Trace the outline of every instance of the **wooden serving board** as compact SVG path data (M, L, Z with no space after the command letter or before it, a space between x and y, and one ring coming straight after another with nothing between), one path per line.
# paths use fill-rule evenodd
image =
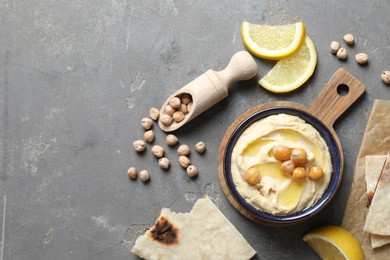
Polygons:
M321 123L326 126L336 143L340 156L340 184L342 175L344 160L341 143L333 127L334 123L365 91L365 86L358 80L343 69L343 68L339 68L325 86L319 95L314 101L310 107L296 103L284 101L280 101L262 104L248 110L235 120L228 129L223 138L219 149L218 162L218 173L221 187L231 204L242 214L253 221L265 224L269 224L249 211L240 204L232 194L226 179L226 174L224 165L226 158L231 155L225 153L233 134L240 125L251 116L261 111L282 107L296 111L302 111L307 113L316 119Z

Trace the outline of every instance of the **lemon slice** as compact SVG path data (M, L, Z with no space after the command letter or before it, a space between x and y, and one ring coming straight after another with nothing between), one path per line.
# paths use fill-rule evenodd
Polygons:
M350 232L343 228L336 226L332 226L328 225L313 230L309 232L303 236L303 240L308 243L311 248L323 259L330 259L334 260L343 259L341 260L350 259L357 260L364 259L364 255L361 246L358 241Z
M304 43L298 51L298 52L287 58L280 60L276 64L263 78L259 80L259 84L266 89L272 92L277 93L284 93L289 92L296 89L305 83L310 77L313 73L315 69L317 61L317 57L316 50L314 44L310 38L306 35Z
M275 60L279 60L289 56L296 52L303 43L305 39L306 31L305 25L302 21L294 24L290 24L274 26L262 24L251 24L245 21L243 21L241 29L242 39L245 46L252 54L260 58Z

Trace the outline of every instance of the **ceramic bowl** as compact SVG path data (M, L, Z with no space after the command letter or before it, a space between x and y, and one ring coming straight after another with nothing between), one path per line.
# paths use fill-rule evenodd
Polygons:
M336 192L341 181L342 173L340 158L341 153L338 148L335 138L326 126L316 118L307 112L292 108L286 107L276 107L259 111L248 117L240 123L233 132L227 143L225 153L223 159L224 176L229 190L233 200L237 202L239 206L235 207L243 214L250 219L263 224L274 226L283 226L295 224L302 222L314 216L324 208L332 198ZM258 209L254 207L245 200L236 189L231 172L231 157L232 151L236 142L244 130L253 123L265 117L279 113L283 113L299 117L312 125L321 135L327 144L331 158L332 168L331 178L328 186L321 197L311 206L300 211L292 214L280 216L273 215Z

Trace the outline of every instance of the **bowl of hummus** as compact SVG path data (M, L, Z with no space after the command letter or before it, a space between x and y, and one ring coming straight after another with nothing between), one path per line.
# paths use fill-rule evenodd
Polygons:
M218 174L221 186L230 203L242 214L249 219L256 222L272 226L285 226L299 223L305 221L320 212L329 202L337 191L342 179L344 159L340 141L333 127L334 123L365 91L365 86L341 67L334 74L311 105L307 106L292 102L278 101L259 105L248 110L235 120L225 133L220 146L218 160ZM340 94L340 88L347 90L345 94Z
M227 142L223 164L226 184L232 199L238 206L239 211L251 219L261 223L272 225L288 225L301 222L314 215L323 208L335 193L341 180L341 172L340 151L336 140L326 126L313 116L304 111L287 107L277 107L259 111L246 118L235 128Z

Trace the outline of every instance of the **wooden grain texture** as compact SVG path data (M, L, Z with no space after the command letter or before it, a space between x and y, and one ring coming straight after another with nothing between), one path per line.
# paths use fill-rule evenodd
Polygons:
M333 124L365 91L365 86L353 76L347 72L343 68L339 68L332 77L324 87L322 91L316 99L312 104L309 110L310 113L316 116L326 125L331 128L333 128ZM337 92L339 88L343 88L348 89L348 93L345 95L341 95Z
M192 108L186 116L184 120L178 123L174 122L170 125L166 126L159 119L159 125L162 130L166 132L170 132L176 130L202 113L220 101L228 96L228 89L231 84L236 81L247 80L253 78L257 73L257 64L249 53L245 51L240 51L233 55L229 63L225 69L221 71L208 70L204 73L174 93L165 101L160 110L160 114L164 114L164 108L173 97L179 96L184 93L189 93L192 97L193 103Z
M286 226L298 223L307 219L297 222L283 223L277 223L266 221L252 213L242 206L233 195L227 182L224 164L226 157L231 155L226 154L227 147L232 136L237 127L241 124L248 118L254 114L267 109L286 108L293 110L306 112L325 125L328 131L332 136L337 146L340 157L340 172L338 173L340 177L336 188L336 192L341 182L343 173L344 159L342 147L339 139L333 128L333 124L345 110L349 107L364 93L365 89L364 85L343 69L338 69L332 77L324 87L322 91L310 107L296 103L284 101L278 101L259 105L250 109L237 118L230 126L223 137L219 150L218 159L218 174L221 187L231 204L243 215L249 219L258 223L270 226ZM347 86L349 90L348 94L342 97L338 94L337 89L340 84ZM335 193L334 193L328 201L329 202ZM314 214L309 217L316 215Z

